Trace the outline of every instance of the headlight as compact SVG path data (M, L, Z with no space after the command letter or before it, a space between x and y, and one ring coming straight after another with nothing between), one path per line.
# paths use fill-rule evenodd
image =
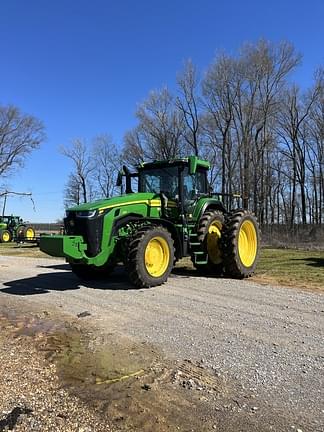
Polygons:
M90 210L88 211L77 211L76 213L76 217L85 218L92 218L96 215L97 211L98 210L94 210L90 211Z

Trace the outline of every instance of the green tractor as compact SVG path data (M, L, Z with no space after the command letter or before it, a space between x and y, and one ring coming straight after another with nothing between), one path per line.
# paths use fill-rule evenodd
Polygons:
M248 277L254 273L259 253L259 228L254 215L243 209L228 211L221 200L221 195L212 193L207 180L209 162L191 156L183 159L145 163L140 165L137 173L131 173L125 166L119 175L118 184L122 185L124 175L126 188L125 193L115 197L84 204L68 209L64 221L65 235L40 236L40 249L50 255L64 257L70 264L73 272L82 279L91 279L98 276L106 277L118 262L124 263L131 282L138 287L150 287L162 284L166 281L176 261L186 256L190 256L193 264L202 275L215 274L238 278ZM137 179L138 193L132 193L132 179Z
M35 231L33 227L24 222L19 216L15 216L11 215L12 216L0 216L0 243L7 243L13 241L13 240L18 241L29 241L35 239Z

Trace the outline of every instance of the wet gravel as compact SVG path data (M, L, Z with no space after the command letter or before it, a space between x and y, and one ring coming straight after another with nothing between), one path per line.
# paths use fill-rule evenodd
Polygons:
M165 286L137 290L131 286L122 270L118 270L108 282L99 282L82 285L68 270L63 261L53 260L0 257L0 301L9 302L13 299L48 309L56 308L74 317L81 314L79 319L97 326L103 332L119 332L138 340L152 343L161 349L168 358L180 361L187 359L200 363L220 376L226 377L235 386L240 404L244 397L248 400L248 409L261 419L266 411L274 418L285 418L284 428L268 427L253 430L295 430L320 432L324 430L324 296L321 294L236 280L198 277L188 270L178 269ZM224 429L220 426L218 430L236 430L230 428ZM237 430L250 430L241 426Z
M13 430L17 432L45 432L49 431L66 432L107 432L111 430L109 424L101 419L93 409L80 402L79 398L70 394L67 390L63 388L57 376L55 364L46 360L36 347L37 343L21 335L17 334L14 327L9 325L7 321L0 320L1 333L0 338L0 431L5 432Z

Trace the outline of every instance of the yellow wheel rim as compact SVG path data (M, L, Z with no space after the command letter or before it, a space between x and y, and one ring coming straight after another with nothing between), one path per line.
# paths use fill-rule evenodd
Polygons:
M9 232L4 232L2 235L2 241L5 242L9 242L10 240L10 236Z
M240 259L242 263L245 267L251 267L256 259L257 251L257 244L258 242L257 237L257 233L254 225L251 221L247 220L242 223L240 228L238 242L238 250Z
M35 236L34 230L32 228L28 228L26 231L26 238L29 239L33 239Z
M158 236L151 239L147 245L145 251L145 267L150 276L155 277L159 277L163 275L167 269L169 264L170 258L170 253L169 246L167 242L163 237Z
M220 244L222 225L221 221L214 220L211 224L208 229L207 238L207 250L209 258L212 262L214 264L219 264L222 262L222 258Z

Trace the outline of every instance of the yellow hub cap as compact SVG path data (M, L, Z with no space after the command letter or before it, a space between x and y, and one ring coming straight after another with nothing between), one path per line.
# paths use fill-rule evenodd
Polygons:
M220 247L220 243L222 224L220 221L215 220L211 224L208 229L207 238L207 250L209 258L212 262L214 264L220 264L222 261L221 251Z
M256 259L257 251L257 235L256 230L254 225L251 221L247 220L242 223L240 228L238 242L238 250L240 259L242 263L245 267L251 267Z
M32 228L28 228L26 231L26 238L29 239L33 239L35 236L34 230Z
M147 245L145 251L145 267L150 276L155 277L159 277L163 275L167 269L169 264L170 258L170 253L169 246L167 242L163 237L158 236L151 239Z
M2 236L2 241L5 242L9 242L10 240L10 234L8 232L4 232Z

